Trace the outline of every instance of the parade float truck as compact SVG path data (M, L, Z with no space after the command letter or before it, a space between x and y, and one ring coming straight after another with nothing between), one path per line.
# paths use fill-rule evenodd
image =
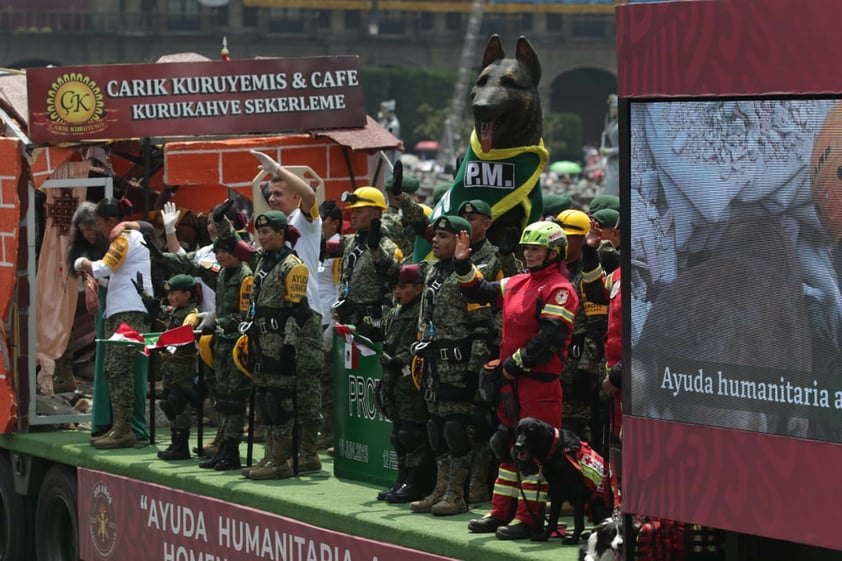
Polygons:
M322 456L323 472L280 481L252 482L235 473L198 469L198 458L174 463L156 459L162 437L148 446L103 452L90 447L85 414L42 411L37 379L67 347L78 288L65 266L64 250L73 212L80 201L114 195L130 198L139 217L152 216L155 192L170 189L179 208L203 213L235 192L254 199L257 162L248 150L261 150L287 166L306 166L320 197L339 199L342 192L383 178L383 150L402 149L399 141L365 114L357 57L348 56L238 61L211 61L189 54L168 56L149 64L30 69L0 76L0 117L4 126L0 144L0 315L3 319L0 376L0 561L132 561L323 561L534 560L576 558L576 548L561 548L559 539L543 544L514 544L466 532L467 520L484 514L488 504L456 517L439 518L411 513L407 506L376 501L377 491L392 484L396 476L395 458L388 441L391 424L375 410L372 392L380 373L376 354L350 336L335 343L335 457ZM253 457L262 457L262 445L255 444Z
M622 133L623 312L624 320L623 510L641 520L673 521L719 529L718 543L709 545L732 559L839 559L842 537L833 524L842 496L834 474L842 462L842 290L842 103L842 77L835 71L842 49L834 31L840 5L832 0L769 0L761 3L706 1L637 3L617 7L618 88Z

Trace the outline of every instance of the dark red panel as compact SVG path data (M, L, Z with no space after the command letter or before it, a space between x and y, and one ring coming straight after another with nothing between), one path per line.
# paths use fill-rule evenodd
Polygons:
M702 0L704 1L630 4L617 7L618 90L621 97L764 95L785 93L808 94L842 93L842 74L838 71L842 57L842 43L837 32L842 15L842 4L836 0L765 0L761 2Z
M842 503L842 490L837 482L836 466L842 465L842 445L747 432L624 416L624 441L623 504L625 512L640 513L834 549L842 549L842 532L830 530Z

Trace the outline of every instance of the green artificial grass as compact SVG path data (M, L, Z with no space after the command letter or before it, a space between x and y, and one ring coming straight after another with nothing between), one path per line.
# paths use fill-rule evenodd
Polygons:
M375 500L379 487L333 476L333 458L322 454L323 472L288 479L260 482L245 479L236 472L218 472L198 468L199 458L176 462L158 460L155 454L169 443L159 436L158 445L107 451L96 450L89 445L90 436L87 432L64 431L21 435L0 435L0 443L4 448L65 464L137 479L274 513L319 527L466 561L560 561L577 559L578 547L562 545L557 537L545 543L497 540L493 534L473 534L467 531L468 520L484 515L488 507L487 503L464 514L444 517L412 513L408 504L391 504ZM255 461L263 455L263 447L256 444L254 450ZM562 518L562 522L572 526L572 518ZM245 444L240 453L245 458Z

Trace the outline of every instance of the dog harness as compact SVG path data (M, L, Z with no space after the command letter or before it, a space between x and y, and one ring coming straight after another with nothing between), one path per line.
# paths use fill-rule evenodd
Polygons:
M609 511L615 504L619 504L619 497L614 495L616 487L613 481L613 475L601 456L593 450L586 441L581 441L578 448L565 448L563 453L569 462L582 474L584 482L593 496L598 498ZM558 443L559 436L558 429L555 429L554 441L549 458Z

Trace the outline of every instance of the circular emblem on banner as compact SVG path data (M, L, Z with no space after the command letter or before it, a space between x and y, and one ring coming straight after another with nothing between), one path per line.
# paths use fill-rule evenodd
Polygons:
M113 554L117 536L116 525L116 519L113 502L114 498L106 483L98 482L93 488L90 499L88 524L91 540L97 553L104 559L108 559Z
M50 121L78 125L101 120L104 112L103 94L96 82L84 74L74 72L58 77L51 85L47 95L47 111Z

